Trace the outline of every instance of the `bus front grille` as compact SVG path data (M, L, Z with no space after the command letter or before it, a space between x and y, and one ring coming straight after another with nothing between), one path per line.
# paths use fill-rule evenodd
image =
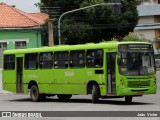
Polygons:
M133 81L128 81L128 87L145 87L150 86L150 80L144 80L146 81L142 80L135 80Z

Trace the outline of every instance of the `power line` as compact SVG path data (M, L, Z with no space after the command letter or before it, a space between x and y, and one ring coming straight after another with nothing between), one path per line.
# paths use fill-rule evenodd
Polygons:
M68 26L64 26L63 25L62 30L70 30L83 29L110 29L119 27L115 24L97 24L93 25L80 25ZM132 27L131 25L123 25L123 28L127 28ZM57 29L59 29L55 26L52 28Z

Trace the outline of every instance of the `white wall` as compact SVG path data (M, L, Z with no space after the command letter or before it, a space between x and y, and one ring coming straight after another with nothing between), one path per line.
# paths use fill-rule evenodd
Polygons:
M154 30L135 30L134 33L138 34L142 34L153 43L154 51L155 54L160 54L160 50L158 50L155 48L154 37L155 39L155 34Z
M156 4L158 3L158 0L141 0L141 4L143 5Z
M3 93L7 93L11 94L12 93L4 90L2 90L2 69L0 69L0 94Z
M155 37L155 30L135 30L134 33L138 34L142 34L149 40L153 42Z
M154 23L154 16L143 16L145 17L140 17L138 21L138 24L145 24Z

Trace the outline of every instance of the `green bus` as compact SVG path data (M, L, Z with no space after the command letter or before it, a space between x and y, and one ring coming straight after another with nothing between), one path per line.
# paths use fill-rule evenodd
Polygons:
M151 43L145 42L104 42L96 44L90 43L82 45L59 45L51 47L47 47L13 50L7 50L3 52L3 70L2 68L3 89L15 93L29 93L32 101L36 102L37 101L44 100L50 96L57 95L59 99L65 101L70 99L72 95L86 95L91 94L92 98L92 103L98 102L99 98L119 98L124 97L127 103L131 103L133 97L137 96L141 96L147 94L156 94L157 85L156 84L156 72L154 54L153 47Z

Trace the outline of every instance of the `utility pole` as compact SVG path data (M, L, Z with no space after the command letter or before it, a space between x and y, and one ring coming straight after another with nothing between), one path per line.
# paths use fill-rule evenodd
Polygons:
M49 38L48 42L50 47L53 46L54 46L54 42L53 31L53 19L49 19L48 22L48 38Z

